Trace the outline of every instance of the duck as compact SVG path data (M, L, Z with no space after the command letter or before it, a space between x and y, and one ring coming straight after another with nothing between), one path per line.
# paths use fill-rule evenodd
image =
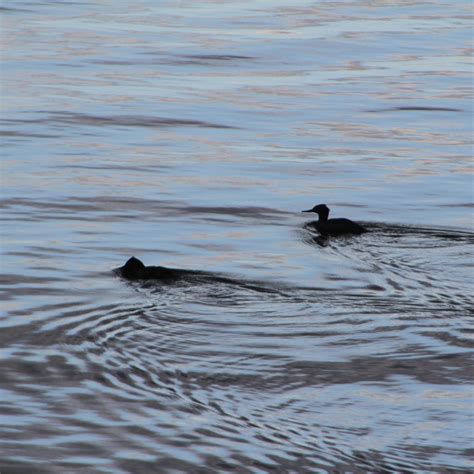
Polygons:
M347 234L361 234L369 231L359 224L352 221L352 220L345 218L334 218L328 219L330 210L326 204L319 204L308 210L304 210L301 212L313 212L319 215L319 220L311 224L321 234L325 236L331 235L335 236Z
M142 261L135 257L130 257L123 266L114 270L117 274L128 280L159 280L167 282L175 281L181 278L185 272L182 270L164 267L162 266L146 266Z

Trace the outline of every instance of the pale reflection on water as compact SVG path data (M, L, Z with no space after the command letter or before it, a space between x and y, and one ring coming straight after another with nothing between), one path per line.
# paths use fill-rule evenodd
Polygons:
M472 316L473 246L471 137L472 123L469 2L301 2L296 6L284 0L241 2L127 2L29 2L17 0L2 8L4 32L2 83L2 267L0 471L21 472L470 472L472 453ZM349 217L365 224L369 234L322 241L299 211L326 201L333 217ZM110 272L134 255L148 264L191 270L173 284L125 282Z

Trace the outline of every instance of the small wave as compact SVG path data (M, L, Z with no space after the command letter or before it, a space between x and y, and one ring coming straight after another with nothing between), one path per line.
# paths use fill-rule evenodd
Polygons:
M33 119L26 119L2 120L1 122L8 125L17 124L44 124L81 125L99 127L107 126L122 127L149 127L154 128L183 126L194 127L199 127L219 129L235 129L238 127L196 120L168 118L152 116L128 115L116 115L106 116L92 115L69 112L50 112L48 117Z
M366 112L375 113L387 112L400 111L410 111L433 112L463 112L462 109L446 107L426 106L401 106L399 107L395 107L382 109L366 110Z

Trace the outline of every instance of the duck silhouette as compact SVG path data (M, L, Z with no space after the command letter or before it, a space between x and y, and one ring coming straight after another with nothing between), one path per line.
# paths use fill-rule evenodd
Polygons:
M180 269L160 266L146 266L142 261L135 257L130 257L123 266L112 270L115 274L129 281L144 282L160 285L173 285L180 282L187 285L210 284L214 285L221 284L234 286L264 293L280 293L279 289L266 286L257 282L236 279L205 271Z
M328 219L330 211L326 204L319 204L308 210L304 210L301 212L313 212L319 215L319 220L311 223L311 226L317 230L321 235L328 236L330 235L335 236L347 234L360 234L368 232L364 227L346 218L334 218Z
M161 266L145 266L143 262L135 257L131 257L122 267L116 268L114 272L126 279L131 280L158 280L166 282L170 282L175 281L184 276L187 272L184 270L169 268Z

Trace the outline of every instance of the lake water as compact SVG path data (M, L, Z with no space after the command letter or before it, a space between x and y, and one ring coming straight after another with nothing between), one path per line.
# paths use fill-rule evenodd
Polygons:
M0 469L2 473L368 473L468 473L473 467L473 243L471 2L466 0L242 1L16 1L1 7L4 50L2 57L2 316L0 320ZM111 272L133 255L147 263L208 272L173 283L128 283ZM347 216L369 227L369 234L321 241L307 224L312 216L299 211L326 202L335 217Z

